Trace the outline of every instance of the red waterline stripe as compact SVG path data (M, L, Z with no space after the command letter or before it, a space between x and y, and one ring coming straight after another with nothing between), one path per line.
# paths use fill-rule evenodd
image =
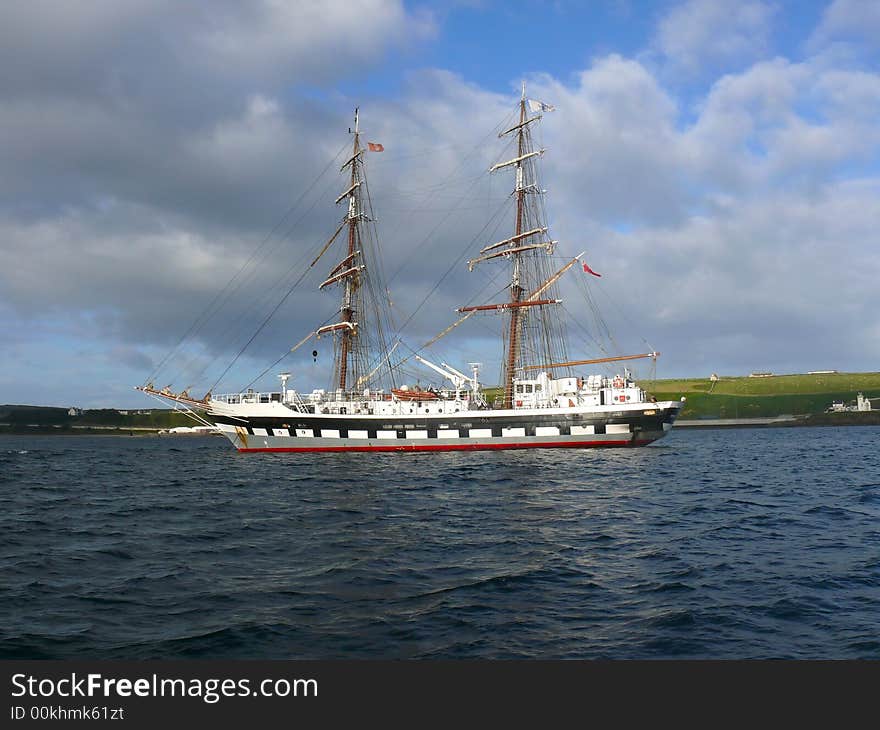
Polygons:
M543 448L584 448L602 446L624 447L643 446L652 443L654 439L646 440L642 439L635 441L552 442L543 442L523 444L476 444L397 446L355 446L325 447L283 447L239 448L239 453L270 452L338 452L361 451L387 452L442 451L504 449Z

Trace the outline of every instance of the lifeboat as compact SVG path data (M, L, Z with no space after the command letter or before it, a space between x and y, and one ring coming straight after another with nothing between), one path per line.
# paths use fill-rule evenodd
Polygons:
M436 392L418 389L412 390L405 388L398 389L392 389L392 394L398 399L404 401L418 401L437 400L441 397Z

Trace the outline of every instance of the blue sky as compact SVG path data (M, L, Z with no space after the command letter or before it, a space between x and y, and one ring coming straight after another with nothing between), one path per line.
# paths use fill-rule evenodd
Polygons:
M500 151L480 142L514 107L523 78L531 95L558 106L542 123L543 170L553 231L566 255L585 250L603 277L593 288L625 349L649 343L661 352L659 377L815 369L880 370L880 245L880 2L721 0L553 2L294 2L220 0L205 6L161 0L97 0L77 9L37 0L8 9L0 33L0 135L0 312L7 326L0 369L0 402L98 407L150 405L131 388L143 381L301 195L295 230L269 239L270 253L223 310L201 329L177 366L162 373L198 390L231 359L304 253L334 230L334 179L307 188L345 141L353 106L361 106L366 133L387 145L370 169L384 250L392 262L406 262L391 288L400 313L414 312L435 283L437 267L471 240L507 193L503 181L477 179ZM329 305L296 295L229 373L227 390L245 384L308 330ZM452 309L491 283L463 269L427 300L406 336L421 342L451 321ZM493 367L490 320L485 320L435 355L461 364L476 358ZM319 364L306 357L289 362L305 387L320 385Z

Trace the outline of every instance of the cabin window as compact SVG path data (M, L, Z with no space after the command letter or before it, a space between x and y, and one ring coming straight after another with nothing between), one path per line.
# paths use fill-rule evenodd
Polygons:
M517 385L516 386L516 392L518 393L522 393L523 391L523 385L519 384Z
M540 384L536 384L534 387L535 393L542 392L542 385Z
M528 393L532 393L533 391L533 385L529 384L525 385L525 392Z

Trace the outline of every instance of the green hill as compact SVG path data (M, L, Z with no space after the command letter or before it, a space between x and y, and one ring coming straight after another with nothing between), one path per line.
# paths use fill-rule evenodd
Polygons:
M723 376L714 381L707 378L647 381L640 382L641 386L660 400L674 400L684 396L687 400L681 414L681 418L732 418L769 417L787 414L798 415L823 413L834 401L853 402L860 391L868 398L880 400L880 373L825 373L760 377L735 377ZM874 405L880 409L880 402Z
M172 409L92 409L70 413L68 408L8 404L0 406L0 433L33 433L37 432L70 433L86 432L91 429L107 430L114 429L160 430L178 426L193 425L184 414Z

